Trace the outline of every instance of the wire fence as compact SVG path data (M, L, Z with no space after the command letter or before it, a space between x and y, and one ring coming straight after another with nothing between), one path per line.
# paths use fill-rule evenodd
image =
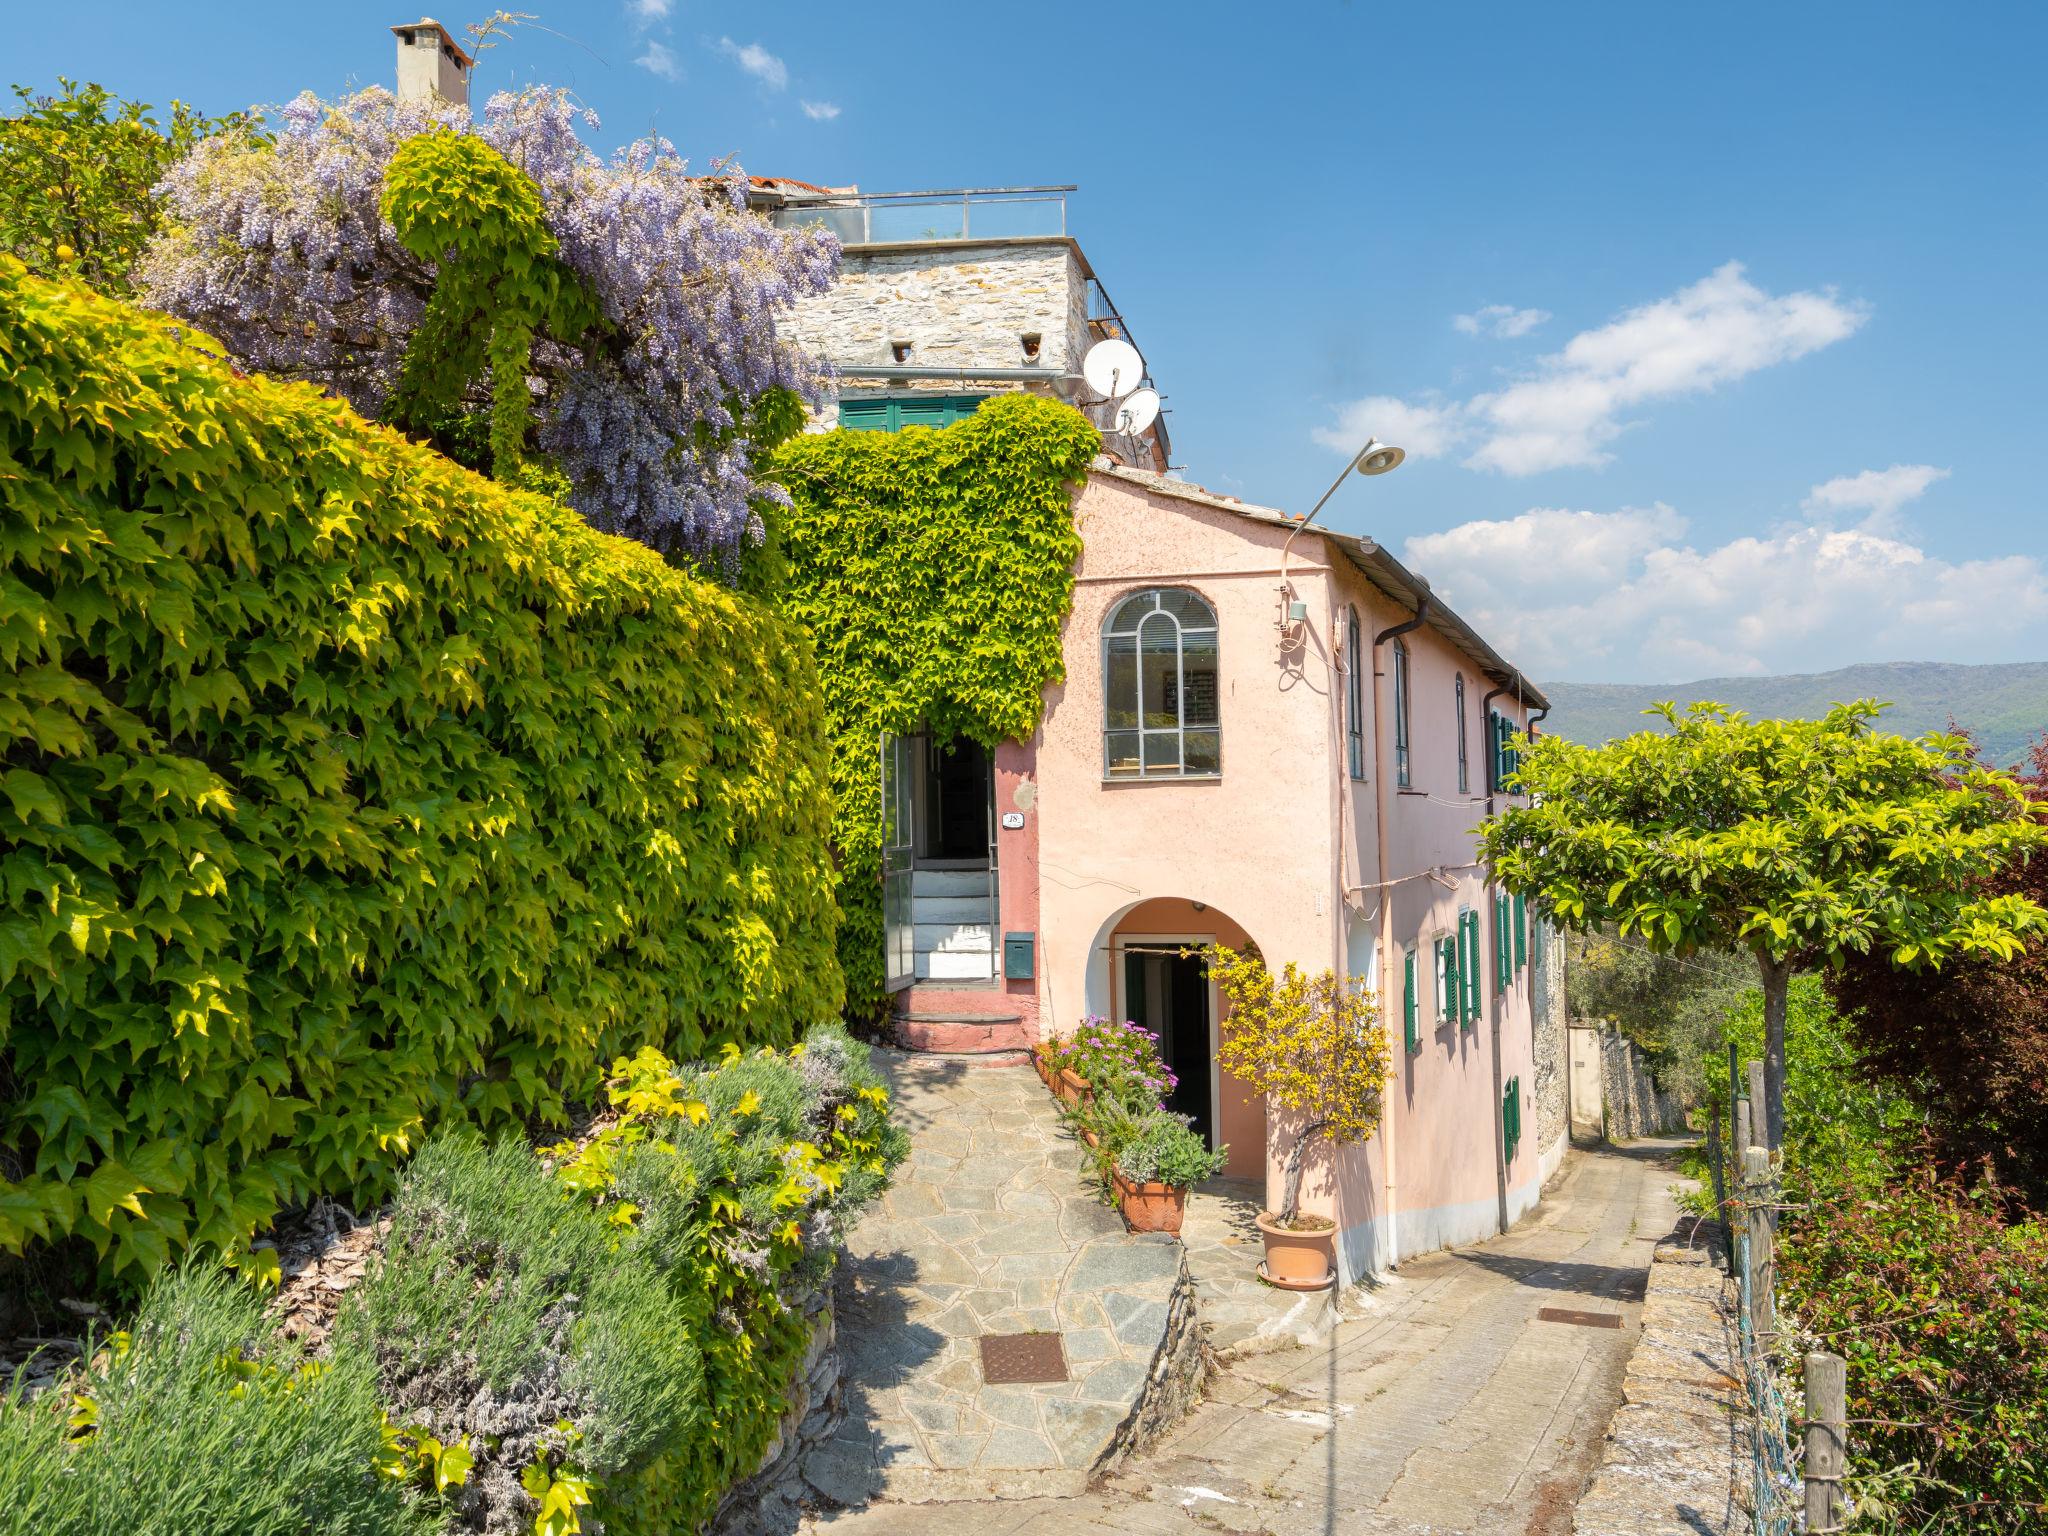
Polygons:
M1761 1104L1731 1103L1729 1178L1723 1183L1718 1122L1708 1138L1708 1155L1717 1199L1729 1222L1733 1271L1737 1282L1739 1353L1749 1431L1752 1528L1755 1536L1817 1536L1842 1530L1846 1511L1841 1488L1845 1457L1844 1361L1838 1356L1816 1351L1804 1356L1801 1401L1802 1447L1795 1453L1792 1437L1793 1416L1779 1378L1775 1248L1779 1217L1785 1211L1777 1161L1761 1144ZM1749 1081L1761 1086L1762 1067L1751 1062Z

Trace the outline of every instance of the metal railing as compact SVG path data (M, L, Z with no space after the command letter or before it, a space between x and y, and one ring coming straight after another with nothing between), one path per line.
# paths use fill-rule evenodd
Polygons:
M787 204L771 213L772 222L785 229L823 225L845 245L1065 236L1066 194L1078 189L1073 185L1039 187L957 189L909 192L836 194Z

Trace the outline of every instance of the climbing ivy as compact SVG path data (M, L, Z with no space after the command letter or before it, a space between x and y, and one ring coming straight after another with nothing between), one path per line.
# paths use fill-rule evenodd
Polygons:
M488 374L491 385L490 438L493 476L502 481L516 481L533 415L527 373L537 331L571 343L599 321L598 304L585 285L560 261L539 189L530 178L479 137L439 130L409 139L392 155L379 206L409 253L436 266L433 294L406 348L389 415L402 425L422 427L455 410L463 394Z
M1019 394L992 398L974 415L947 428L811 433L782 445L775 465L793 500L779 539L786 564L785 610L808 629L816 649L832 740L833 836L841 867L840 953L850 1016L872 1022L885 1005L881 914L879 745L882 734L928 730L941 741L965 737L986 746L1031 735L1039 723L1045 686L1064 678L1061 642L1081 541L1073 521L1071 492L1100 446L1099 433L1079 413L1055 401Z

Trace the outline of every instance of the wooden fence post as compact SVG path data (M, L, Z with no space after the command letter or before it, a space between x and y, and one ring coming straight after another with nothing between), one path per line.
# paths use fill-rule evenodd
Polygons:
M1804 1489L1806 1530L1813 1536L1843 1530L1840 1521L1842 1508L1841 1485L1846 1463L1846 1364L1843 1357L1816 1351L1804 1357L1804 1380L1807 1415L1804 1437Z
M1705 1155L1711 1178L1716 1219L1725 1222L1728 1215L1726 1204L1727 1197L1720 1120L1717 1108L1710 1116L1706 1132Z
M1764 1148L1750 1147L1743 1154L1745 1216L1748 1250L1752 1327L1760 1350L1767 1350L1775 1335L1773 1234L1774 1194L1770 1155Z
M1742 1174L1744 1156L1752 1144L1752 1105L1750 1099L1740 1098L1735 1101L1734 1126L1734 1145L1731 1150L1731 1158L1738 1180Z
M1750 1060L1746 1066L1748 1092L1752 1108L1753 1145L1768 1147L1768 1115L1764 1064L1759 1060Z

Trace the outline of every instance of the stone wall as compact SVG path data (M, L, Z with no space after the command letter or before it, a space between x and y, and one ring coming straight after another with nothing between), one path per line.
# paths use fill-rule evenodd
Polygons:
M1166 1329L1146 1383L1140 1393L1131 1416L1116 1437L1112 1450L1096 1470L1106 1472L1120 1467L1132 1454L1151 1445L1191 1409L1203 1385L1205 1366L1202 1331L1198 1315L1196 1287L1189 1268L1184 1245L1180 1247L1178 1276L1169 1299Z
M1061 238L1043 238L991 244L932 242L903 247L849 248L838 280L826 293L800 302L782 326L795 342L830 361L864 364L892 361L891 341L911 342L907 363L915 366L1044 367L1056 373L1077 369L1086 345L1086 279L1072 246ZM1030 332L1042 337L1038 358L1027 357L1020 338ZM943 388L943 380L919 380L919 390ZM867 392L863 387L848 387L848 397ZM855 383L882 387L880 379Z
M1599 1031L1605 1138L1618 1142L1685 1129L1685 1107L1677 1097L1657 1086L1645 1053L1619 1031L1603 1025Z
M1686 1220L1654 1249L1638 1339L1626 1370L1622 1403L1613 1414L1595 1473L1575 1512L1572 1536L1732 1536L1750 1529L1745 1497L1750 1453L1740 1381L1734 1303L1724 1272L1726 1247L1721 1227Z
M803 1461L812 1449L829 1439L845 1419L844 1360L839 1345L833 1297L836 1275L828 1275L819 1288L798 1302L810 1320L811 1339L791 1389L791 1400L775 1439L755 1473L727 1491L711 1528L721 1536L781 1536L795 1529L808 1491L800 1476Z

